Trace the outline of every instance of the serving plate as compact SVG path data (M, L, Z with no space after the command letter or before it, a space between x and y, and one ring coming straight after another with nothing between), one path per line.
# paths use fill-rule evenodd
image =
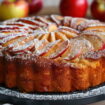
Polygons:
M16 89L9 89L3 86L0 86L0 102L6 102L11 103L15 105L84 105L99 101L104 100L105 98L105 84L103 84L94 88L89 88L88 90L82 91L78 91L67 93L22 93L20 92Z

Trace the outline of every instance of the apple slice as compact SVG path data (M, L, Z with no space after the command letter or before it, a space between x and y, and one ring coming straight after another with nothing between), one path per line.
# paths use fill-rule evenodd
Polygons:
M0 45L1 43L3 47L5 47L9 45L9 44L14 42L19 38L26 36L25 34L20 33L18 34L11 34L6 37L4 37L4 38L0 40Z
M57 24L58 25L60 25L62 20L63 20L63 17L59 15L51 15L50 17L52 21L53 22Z
M22 19L18 19L17 22L21 22L32 25L39 26L45 26L47 25L43 23L35 20L31 18L20 18Z
M23 29L24 32L24 30L27 31L30 29L28 27L24 27L14 26L10 25L12 26L6 25L0 25L0 31L11 30L11 31L14 30L19 30Z
M84 28L86 29L83 30L89 30L93 29L98 30L98 29L105 30L105 24L99 23L98 24L94 23L96 24L91 24Z
M69 47L69 42L67 41L62 41L64 42L60 43L54 51L55 52L49 53L51 54L47 56L48 58L55 59L62 56L62 55Z
M49 32L51 32L57 30L57 25L53 23L44 17L38 16L35 18L35 20L43 23L47 25L46 26Z
M59 32L55 32L56 38L57 40L60 39L64 41L65 40L69 40L66 36L65 34L61 33L58 31Z
M68 50L63 56L62 54L63 59L68 60L74 59L78 57L82 54L87 53L85 52L92 51L93 50L93 46L92 45L88 40L84 39L73 38L75 39L71 39L69 43L70 43L70 49L68 49Z
M71 23L72 17L66 16L65 16L63 20L62 21L62 25L64 26L68 26L69 28Z
M46 19L46 18L41 16L37 16L36 18L35 16L35 20L39 21L47 25L48 25L52 22L48 21L48 19Z
M4 33L0 33L0 40L6 38L8 41L9 39L11 36L17 37L18 36L26 36L27 34L23 32L19 33L10 33L6 34ZM8 36L9 38L7 38Z
M50 36L49 39L50 42L54 42L56 40L55 36L55 32L51 32L49 36Z
M100 37L103 41L105 44L105 32L102 30L86 30L87 31L84 31L80 34L83 35L85 34L86 35L95 35Z
M10 22L9 24L9 22L5 25L16 26L23 27L27 27L31 29L35 29L39 27L37 26L36 26L28 24L21 22Z
M100 22L96 20L86 20L88 21L81 23L83 24L78 25L78 30L82 31L86 29L89 25L95 24L99 24Z
M15 49L15 47L24 45L26 43L31 42L29 41L34 40L35 36L32 34L33 35L29 34L31 35L27 37L28 36L17 38L17 39L12 41L12 43L10 43L10 42L6 44L8 47L10 49L14 47Z
M19 38L15 41L11 43L9 43L6 47L6 49L11 50L11 49L16 47L20 45L20 41L22 43L25 38L26 37L21 37ZM23 44L24 44L24 43L23 42Z
M74 28L72 29L77 29L79 25L87 21L86 19L82 18L72 18L70 27Z
M49 42L46 40L42 40L34 39L35 46L36 52L37 50L41 50L47 45L48 45Z
M83 38L89 41L89 43L90 41L93 46L95 51L101 49L104 44L103 40L98 36L94 35L82 35L79 37L80 39Z
M40 41L41 40L45 40L44 39L48 40L49 34L49 33L45 34L41 37Z
M21 32L22 34L22 32L27 33L28 33L28 31L21 29L17 29L13 30L11 29L7 29L9 30L3 30L0 32L6 34L10 34L15 33L13 34ZM32 31L29 31L29 33L30 32Z
M13 19L9 19L2 22L2 25L5 25L9 23L15 22L20 18L11 18Z
M28 53L32 52L30 51L34 49L32 48L36 49L34 47L34 43L33 40L29 42L24 44L25 45L20 45L11 49L10 51L9 49L9 53L14 55L15 54Z
M67 38L70 38L78 36L79 32L71 28L63 26L60 26L58 29L59 32L64 34Z
M48 56L52 51L53 53L54 48L55 50L56 48L60 42L60 40L57 40L57 41L49 43L45 46L44 47L43 49L39 50L36 51L36 55L41 56Z
M57 24L49 24L47 28L48 32L53 32L57 30L58 29L56 25Z
M16 26L12 27L14 26L2 25L0 25L0 30L7 30L12 29L12 30L16 29L20 29L20 27Z

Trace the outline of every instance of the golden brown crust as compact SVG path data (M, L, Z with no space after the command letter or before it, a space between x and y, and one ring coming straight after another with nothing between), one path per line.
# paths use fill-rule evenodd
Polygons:
M27 60L25 57L23 61L21 58L21 62L19 56L14 58L8 58L8 59L5 63L5 72L3 78L4 80L5 78L5 82L1 81L1 83L5 83L6 86L10 88L16 87L20 90L24 92L64 92L68 92L78 90L82 90L87 89L90 87L96 86L104 82L105 82L104 69L104 65L105 61L104 58L101 58L97 60L92 59L84 60L82 64L87 66L82 67L81 65L81 69L75 66L73 66L70 64L63 63L56 61L38 57L34 56L31 56L32 58L28 57L30 56L28 54ZM32 59L33 57L35 58L33 59ZM3 58L5 59L4 61L7 59ZM1 73L3 73L2 71Z

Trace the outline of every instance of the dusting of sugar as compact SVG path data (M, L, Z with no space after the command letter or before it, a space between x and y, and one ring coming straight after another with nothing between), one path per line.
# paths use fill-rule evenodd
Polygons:
M97 32L90 30L86 30L88 31L84 31L80 34L82 35L84 34L95 35L105 35L105 32L99 32L95 31Z
M71 47L70 52L67 56L68 57L63 58L65 59L69 59L69 60L75 57L79 57L78 56L85 53L94 49L94 48L91 43L87 40L85 39L79 40L75 39L71 39L70 42L69 42Z
M25 43L24 45L22 45L21 46L20 45L12 49L12 52L16 52L17 53L17 51L19 52L19 51L24 52L24 51L26 52L26 50L27 50L27 52L31 49L29 47L31 47L34 46L33 40L27 43ZM27 49L28 48L28 49Z
M42 49L41 50L37 50L36 53L37 56L42 54L48 52L48 50L49 50L56 44L60 42L60 40L56 40L56 41L49 43Z
M72 28L64 26L59 26L58 30L62 30L60 31L65 30L66 30L71 32L78 33L80 32Z
M15 34L8 35L10 36L4 37L4 38L0 40L0 43L3 44L15 38L24 36L26 35L20 33L18 34L13 35Z
M69 46L69 41L64 41L60 44L61 45L57 47L53 53L49 56L47 57L50 58L55 58L59 56L63 53L65 52L63 51L67 51L66 50Z
M63 25L66 26L66 25L70 27L72 17L66 16L65 16L63 20Z
M53 21L58 25L62 24L61 23L61 21L57 19L58 18L56 17L60 15L52 15L50 16Z

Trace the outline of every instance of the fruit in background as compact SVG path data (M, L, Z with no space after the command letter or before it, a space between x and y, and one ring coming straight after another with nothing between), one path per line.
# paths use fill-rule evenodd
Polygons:
M29 6L29 12L30 14L34 14L38 12L42 9L43 5L43 0L25 0L28 2Z
M91 13L93 17L102 21L105 21L105 0L94 0L91 5Z
M61 0L60 5L60 9L61 15L67 16L78 17L84 17L86 15L88 7L88 3L87 0Z
M4 20L12 18L19 18L28 16L28 12L29 10L27 2L24 0L3 0L5 1L1 2L0 7L0 20Z

